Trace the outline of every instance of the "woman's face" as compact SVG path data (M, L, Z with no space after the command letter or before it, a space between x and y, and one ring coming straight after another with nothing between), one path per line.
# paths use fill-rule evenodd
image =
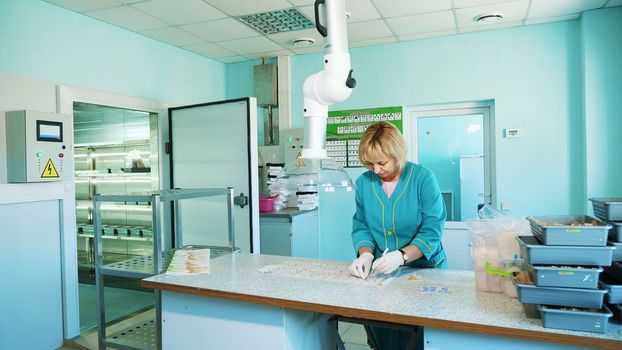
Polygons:
M397 179L399 175L399 169L397 161L393 158L384 155L377 159L372 162L368 162L366 165L367 168L376 174L384 181L393 181Z

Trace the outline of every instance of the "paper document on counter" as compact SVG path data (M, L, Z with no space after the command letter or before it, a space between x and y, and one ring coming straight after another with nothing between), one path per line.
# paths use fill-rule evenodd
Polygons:
M210 273L210 249L199 249L187 250L176 250L172 259L167 269L166 274L187 274Z
M390 274L385 274L378 272L372 271L367 279L363 279L352 276L346 268L321 262L310 262L289 262L285 265L277 264L267 265L259 269L258 272L266 275L283 276L298 278L317 280L340 282L363 285L368 284L373 284L382 286L386 285L396 278L400 277L414 270L409 269L399 269Z

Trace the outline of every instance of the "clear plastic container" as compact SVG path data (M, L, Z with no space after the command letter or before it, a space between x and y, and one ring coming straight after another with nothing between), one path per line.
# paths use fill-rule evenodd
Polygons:
M524 264L522 260L502 259L492 257L493 255L474 254L475 264L475 280L477 291L503 293L507 296L515 298L518 296L515 285L512 282L512 276L514 272L519 272L525 270Z

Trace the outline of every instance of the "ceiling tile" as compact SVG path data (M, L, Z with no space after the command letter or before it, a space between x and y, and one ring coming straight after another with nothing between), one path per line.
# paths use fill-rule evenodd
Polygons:
M118 6L123 4L116 0L92 0L88 1L80 0L43 0L49 3L54 4L73 11L80 12L94 11L95 10Z
M179 25L207 21L226 17L225 14L200 0L151 0L130 5L152 16L174 25Z
M351 23L372 20L381 18L380 14L369 0L346 0L346 11L350 12L350 16L347 21Z
M300 6L302 7L297 7L297 10L310 20L311 22L315 23L314 12L314 6Z
M234 56L234 53L224 48L214 44L208 43L202 43L204 44L193 45L187 46L183 48L207 57L218 58L223 57Z
M253 54L247 54L246 56L251 59L259 59L263 57L270 58L272 58L282 56L290 56L295 54L292 51L288 50L278 50L276 51L272 51Z
M372 0L378 10L383 17L396 17L431 12L446 10L452 9L451 0Z
M311 38L315 40L315 45L313 46L318 46L322 47L324 39L317 31L314 27L313 29L309 29L297 31L284 32L266 35L270 39L278 44L283 47L290 49L296 48L293 43L293 40L300 38Z
M475 17L487 13L497 12L503 15L503 22L511 22L525 19L526 14L529 3L529 0L520 0L514 1L490 5L465 8L455 10L458 28L474 26L482 26L486 27L492 25L480 23L475 20Z
M270 40L264 37L255 37L253 38L249 38L241 39L219 42L218 44L227 49L241 55L263 52L282 50L283 48L277 44Z
M493 4L510 1L511 0L453 0L454 6L456 8L472 7L477 6L481 6Z
M176 27L164 27L166 28L161 28L144 31L139 32L139 33L147 36L170 44L176 46L185 46L197 44L204 42L205 40L185 31L181 30Z
M532 0L529 9L528 18L531 19L535 18L554 17L577 13L586 10L598 8L602 7L605 4L606 0Z
M243 56L232 56L230 57L225 57L217 58L217 60L223 63L234 63L248 61L249 59Z
M122 7L117 7L94 11L85 13L86 15L120 27L134 31L140 31L144 30L164 27L168 26L168 24L128 6L120 6Z
M296 6L311 5L313 5L315 1L316 0L289 0L289 2Z
M447 36L454 35L458 33L458 31L454 29L450 30L438 31L421 33L406 35L402 35L398 36L399 41L407 41L423 39L443 36Z
M285 0L245 0L241 1L221 0L203 0L225 13L232 16L239 16L251 14L267 12L287 8L291 8L292 4Z
M383 20L373 20L373 21L350 23L349 22L347 30L348 32L348 40L351 42L363 40L373 39L386 37L394 35L389 28Z
M403 35L428 32L439 31L453 29L456 27L454 20L453 11L444 11L438 12L402 17L390 18L385 20L396 35Z
M609 7L622 6L622 0L609 0L606 5L606 7Z
M567 16L552 17L533 19L528 19L524 21L526 25L537 24L552 22L577 19L581 16L578 12L577 14L565 15Z
M260 35L259 33L245 25L232 18L227 18L225 19L198 23L180 26L180 29L183 29L209 41L215 42L236 39L251 37Z
M390 37L381 38L365 40L362 40L349 43L349 47L353 48L356 47L379 45L389 43L396 42L397 40L394 36L390 36Z
M520 21L500 22L479 26L474 26L458 28L458 31L461 33L473 32L490 30L521 26L523 25L523 20L518 20Z
M294 48L290 50L296 54L307 54L312 53L323 52L323 45L317 45L312 47L298 48Z

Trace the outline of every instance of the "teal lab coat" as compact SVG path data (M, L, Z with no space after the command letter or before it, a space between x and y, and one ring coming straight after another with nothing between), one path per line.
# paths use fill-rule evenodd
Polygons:
M369 247L374 253L375 258L380 257L387 246L390 251L402 248L408 245L416 245L421 251L424 256L406 265L413 267L434 267L441 268L446 267L446 257L441 241L443 227L446 217L446 210L436 178L431 171L420 165L407 161L393 194L388 198L383 190L379 176L370 171L366 172L359 177L355 184L356 211L353 217L352 240L356 255L361 247Z

